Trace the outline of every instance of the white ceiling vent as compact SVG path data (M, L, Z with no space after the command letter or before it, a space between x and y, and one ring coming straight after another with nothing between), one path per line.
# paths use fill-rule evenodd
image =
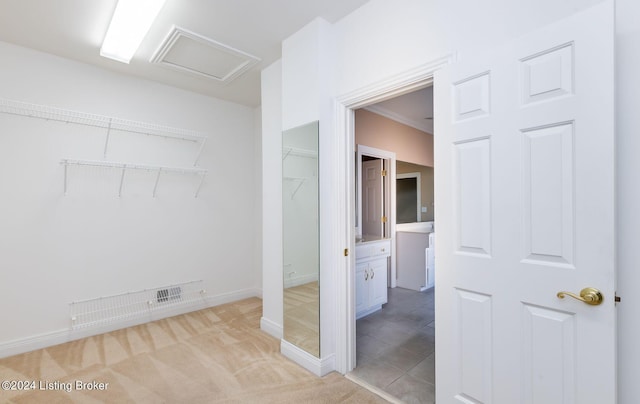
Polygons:
M222 83L228 83L241 75L258 63L261 59L211 39L179 27L173 26L169 34L151 58L150 62L159 64L215 80Z

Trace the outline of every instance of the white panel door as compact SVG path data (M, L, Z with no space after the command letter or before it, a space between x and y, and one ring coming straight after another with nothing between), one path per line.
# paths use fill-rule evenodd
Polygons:
M435 80L436 112L436 154L437 241L436 336L437 403L458 403L614 403L616 390L615 335L614 203L614 102L613 3L608 1L485 53L463 54L458 62L437 73ZM557 297L560 290L578 293L587 286L599 289L604 297L601 305L590 305L569 297Z
M381 158L362 162L362 213L363 227L362 232L363 236L370 236L383 237L383 227L382 218L384 210L384 197L382 172L383 168L383 161Z

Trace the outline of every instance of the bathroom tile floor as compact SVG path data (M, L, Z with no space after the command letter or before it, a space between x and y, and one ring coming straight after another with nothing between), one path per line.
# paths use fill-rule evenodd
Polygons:
M351 374L357 378L384 391L406 403L435 403L435 341L434 298L433 288L423 292L419 292L400 288L389 288L388 302L381 310L356 321L356 339L357 366Z

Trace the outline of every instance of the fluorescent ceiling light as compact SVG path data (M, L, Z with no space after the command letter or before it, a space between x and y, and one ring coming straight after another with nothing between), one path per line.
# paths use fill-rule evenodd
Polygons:
M165 2L165 0L119 0L115 11L100 51L101 56L109 58L128 64L140 45Z

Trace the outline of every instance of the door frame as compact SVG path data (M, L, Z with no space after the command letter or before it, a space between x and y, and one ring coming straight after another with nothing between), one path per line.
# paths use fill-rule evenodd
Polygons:
M388 275L390 279L389 287L396 288L396 282L395 242L396 198L395 196L396 190L395 180L392 181L396 174L396 153L358 144L356 148L357 157L355 162L358 168L356 179L357 202L354 202L357 217L355 229L356 237L362 237L362 168L363 156L375 157L383 160L383 167L388 173L383 180L383 192L384 204L383 213L388 219L387 224L384 228L384 235L391 239L390 266Z
M421 172L409 172L411 173L396 174L395 178L396 180L396 198L397 196L397 179L405 179L416 178L416 207L417 205L416 214L416 222L421 221L421 207L422 203L421 198ZM396 210L398 204L396 200Z
M352 370L356 363L355 303L355 254L349 254L348 251L355 251L355 239L356 235L355 218L355 110L379 102L405 94L436 83L434 76L435 72L453 61L455 55L449 54L410 70L402 72L391 77L337 97L334 104L334 144L336 172L336 183L338 194L335 205L338 223L334 234L337 244L347 247L343 256L336 260L335 274L336 306L336 346L335 367L338 372L345 374ZM437 119L445 117L433 116Z

